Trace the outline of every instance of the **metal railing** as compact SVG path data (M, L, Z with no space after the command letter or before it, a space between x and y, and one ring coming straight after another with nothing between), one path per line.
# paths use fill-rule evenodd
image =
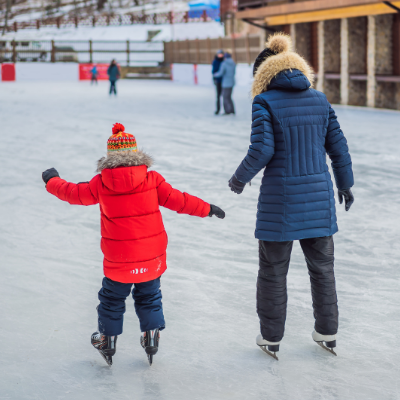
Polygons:
M41 41L0 41L0 62L68 62L91 63L108 63L111 59L115 59L120 65L157 65L164 62L164 53L163 42L159 41L90 41L69 41L63 40Z

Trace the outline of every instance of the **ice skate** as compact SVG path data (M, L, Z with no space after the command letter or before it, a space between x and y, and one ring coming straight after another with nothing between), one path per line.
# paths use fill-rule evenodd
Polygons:
M145 332L141 337L140 341L142 346L145 350L148 357L149 364L152 365L153 357L157 352L158 350L160 336L159 329L153 329L155 330L150 330Z
M266 353L272 357L277 360L279 360L276 354L279 350L280 341L278 342L271 342L264 339L260 333L256 338L256 342L259 347Z
M328 351L334 355L337 356L337 355L333 349L334 348L336 347L336 335L324 335L320 334L314 330L312 334L312 337L315 342L324 349Z
M117 336L109 336L103 335L98 332L94 332L91 337L91 342L93 346L97 349L109 366L112 366L112 357L116 352L116 348Z

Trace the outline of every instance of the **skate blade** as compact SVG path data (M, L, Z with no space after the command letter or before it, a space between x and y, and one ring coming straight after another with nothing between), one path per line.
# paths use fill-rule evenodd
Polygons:
M98 351L102 357L111 368L112 365L112 356L107 356L103 354L99 349Z
M277 357L276 353L273 353L268 350L266 346L259 346L264 352L276 360L279 361L278 357Z
M153 355L148 354L148 360L151 367L153 360Z
M336 356L337 356L337 355L333 349L329 348L322 343L324 342L316 342L318 345L332 354Z

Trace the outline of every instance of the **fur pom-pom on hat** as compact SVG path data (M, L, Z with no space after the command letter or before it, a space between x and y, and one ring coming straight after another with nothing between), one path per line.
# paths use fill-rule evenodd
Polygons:
M292 50L292 41L289 35L285 34L281 32L278 32L273 35L270 36L266 44L267 49L268 48L276 54Z
M302 72L313 86L314 76L313 70L306 60L297 53L292 50L292 42L290 36L282 32L278 32L270 36L266 44L267 47L259 54L254 64L253 71L254 79L251 92L252 98L268 90L268 86L273 78L283 71L296 69Z

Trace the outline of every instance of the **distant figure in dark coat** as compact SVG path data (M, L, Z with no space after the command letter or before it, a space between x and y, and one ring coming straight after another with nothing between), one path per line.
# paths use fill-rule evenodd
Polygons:
M225 113L224 115L235 114L234 104L231 97L233 88L235 84L235 77L236 65L229 51L227 51L224 56L224 60L222 63L218 72L214 74L214 78L222 78L222 92L224 109Z
M314 74L306 61L291 49L290 37L283 34L276 34L269 39L266 49L255 59L254 70L251 144L247 154L229 182L230 189L239 194L260 170L264 169L259 198L255 236L259 241L259 268L257 286L257 311L259 316L261 333L255 342L265 351L276 352L283 337L287 303L286 281L293 241L299 240L306 259L310 277L315 322L313 340L331 351L336 345L336 335L338 328L338 310L334 271L334 251L333 236L338 230L335 208L334 190L326 160L326 153L330 157L338 191L339 204L345 199L345 210L349 210L354 200L350 189L354 183L351 159L346 141L334 111L323 93L311 89Z
M110 96L113 92L115 96L117 94L116 87L116 82L120 77L120 73L118 65L117 65L115 60L112 60L110 65L108 68L107 73L109 77L110 85Z
M97 67L98 66L94 65L90 72L91 72L91 83L92 85L95 81L95 83L98 84L98 79L97 81L98 72Z
M214 84L216 88L216 108L215 115L219 114L220 110L220 98L222 94L222 77L213 77ZM223 50L218 50L212 63L212 73L213 75L219 71L222 62L223 62L224 58L224 54Z

